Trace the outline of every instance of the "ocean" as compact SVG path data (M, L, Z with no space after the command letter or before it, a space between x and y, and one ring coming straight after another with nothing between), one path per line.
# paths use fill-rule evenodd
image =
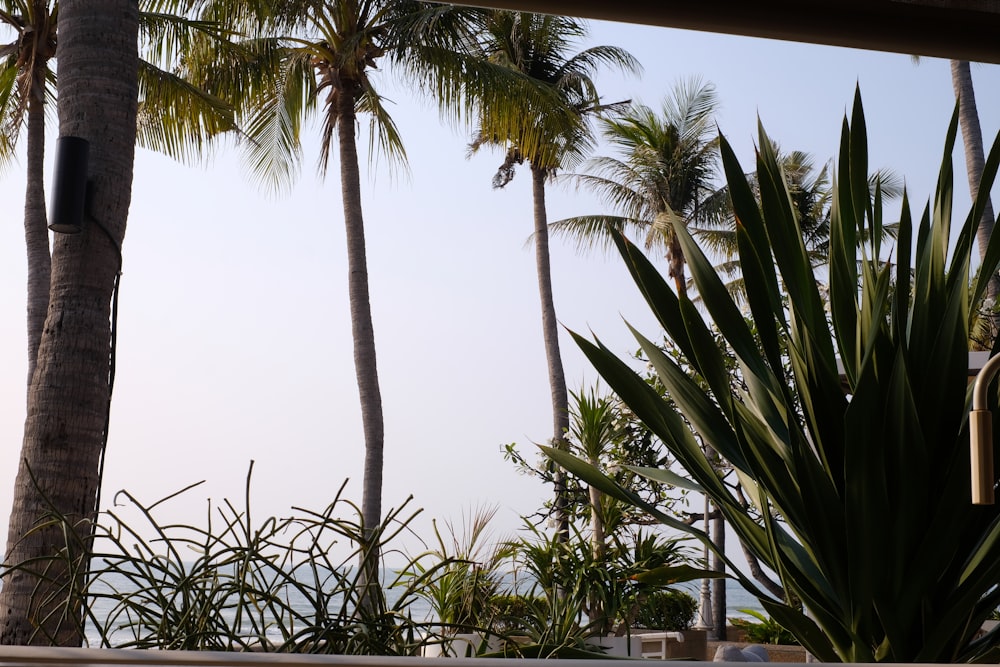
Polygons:
M763 613L763 609L756 598L744 590L737 581L726 580L727 610L726 618L752 618L745 610L751 610ZM422 598L415 598L407 608L414 621L434 622L436 618L430 604ZM113 606L106 600L97 600L92 605L92 612L99 618L107 619ZM91 624L88 624L86 634L90 646L100 646L100 637ZM699 596L698 582L677 585L677 587L690 593L697 600ZM390 607L399 600L401 593L399 589L389 588L386 592L387 602ZM303 598L300 605L291 594L289 601L297 608L307 614L312 610L308 602ZM128 639L131 634L126 630L118 630L112 636L114 641L120 642ZM336 597L331 599L331 605L336 606L340 602ZM122 584L123 580L117 584L118 591L126 587Z

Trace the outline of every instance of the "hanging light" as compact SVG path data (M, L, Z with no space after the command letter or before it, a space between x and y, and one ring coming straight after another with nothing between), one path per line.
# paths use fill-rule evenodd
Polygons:
M55 167L52 189L49 229L55 232L72 234L79 233L82 228L87 203L89 142L81 137L63 136L57 139Z

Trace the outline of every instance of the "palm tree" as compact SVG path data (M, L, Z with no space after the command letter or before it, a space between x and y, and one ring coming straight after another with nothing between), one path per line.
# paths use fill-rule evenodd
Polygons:
M265 12L245 15L239 25L247 37L243 48L219 54L205 53L189 62L195 81L224 98L239 100L241 127L247 134L245 162L266 188L287 192L297 173L301 156L302 129L307 118L318 115L321 126L319 173L324 176L334 151L339 159L340 190L347 251L347 274L356 377L359 392L365 452L361 514L366 527L380 526L384 448L384 424L371 307L357 137L360 117L370 119L370 155L379 153L397 165L406 161L402 140L371 74L385 59L400 69L414 86L434 93L444 109L458 109L465 74L462 52L472 41L467 17L482 12L404 0L291 0L284 2L263 2ZM370 553L368 564L377 563L377 554Z
M5 157L10 156L23 126L27 125L27 188L25 198L24 223L28 273L27 277L28 377L29 385L34 369L38 346L47 309L50 272L50 259L43 176L46 98L53 99L54 76L48 64L56 52L56 17L49 2L9 0L0 4L0 23L15 29L16 39L0 48L1 67L0 72L0 115L2 119L4 143L0 147Z
M582 248L598 246L610 249L614 230L642 235L647 250L665 249L671 277L679 294L686 293L683 252L673 231L677 225L687 226L716 213L704 204L712 192L717 156L717 139L712 136L714 131L713 116L718 104L714 86L695 78L678 84L673 94L664 100L659 113L639 102L620 113L603 117L599 120L605 140L618 150L620 157L597 156L588 162L585 173L572 176L579 184L599 193L618 213L582 216L557 221L551 225L553 233L570 237Z
M971 73L971 67L969 61L953 60L950 63L953 86L959 107L959 119L963 140L970 193L973 202L977 198L985 164L983 139ZM984 259L987 246L994 229L995 221L991 199L987 198L981 222L977 229L976 238L980 256L980 261ZM988 310L993 311L992 319L994 336L1000 325L1000 316L995 311L997 297L1000 293L1000 277L994 275L989 281L985 299Z
M130 200L136 128L138 88L138 8L134 0L63 0L59 14L60 135L78 136L90 142L89 176L94 185L90 209L94 215L79 235L57 235L52 257L50 305L38 350L37 367L30 385L23 443L16 481L5 558L4 580L0 593L0 644L81 645L82 602L79 596L99 485L99 470L109 397L110 304L120 266L120 252ZM61 525L42 526L55 517L62 517Z
M552 442L559 447L569 426L567 390L558 342L558 329L552 286L545 187L559 169L576 166L593 145L593 134L588 118L603 109L593 77L600 66L611 66L627 72L639 71L639 64L626 50L611 46L594 46L573 54L576 44L587 35L586 24L575 18L495 10L485 16L479 45L483 60L513 71L522 78L508 90L505 99L474 99L478 129L470 149L474 152L487 145L500 147L507 154L493 181L494 187L503 187L513 179L516 165L529 163L532 186L536 269L541 302L543 338L547 361L553 419ZM560 537L568 533L562 472L556 478L556 518ZM549 96L535 106L532 92L549 90Z
M713 119L718 104L714 86L694 77L677 85L672 95L664 99L659 113L639 102L620 113L601 118L602 133L606 141L619 150L620 157L599 156L588 161L586 173L574 176L579 184L598 192L618 213L580 216L552 223L553 232L573 238L581 248L612 246L614 232L636 233L642 237L647 250L665 250L670 276L679 295L687 295L683 252L676 233L677 226L687 227L697 221L718 216L718 206L709 206L719 149ZM714 588L714 622L719 638L725 639L725 589L717 583ZM725 528L720 518L713 525L714 539L719 549L724 550ZM710 446L706 445L707 457L715 459ZM708 501L704 520L709 521Z
M22 133L26 131L26 183L24 225L28 272L27 283L28 384L34 372L38 348L48 307L51 263L44 185L45 106L55 103L57 80L51 63L56 55L59 7L58 0L0 0L0 25L13 31L13 39L0 46L0 125L3 129L0 141L0 163L10 158ZM190 159L200 154L202 145L221 132L234 129L232 112L222 101L206 94L182 79L172 68L176 63L177 49L197 33L221 37L220 28L215 24L189 19L185 14L196 4L190 0L143 0L140 16L141 33L147 50L140 64L139 144L179 159Z

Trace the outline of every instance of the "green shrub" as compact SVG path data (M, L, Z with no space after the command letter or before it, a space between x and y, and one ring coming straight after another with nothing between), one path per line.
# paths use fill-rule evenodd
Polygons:
M493 597L489 604L489 616L487 624L490 632L500 635L518 634L525 624L524 620L533 614L548 615L549 611L547 601L544 597L531 597L514 594L500 594Z
M698 604L697 600L688 593L678 590L662 590L649 593L640 604L634 627L641 628L667 630L685 630L690 628L696 616Z
M748 619L736 618L729 619L733 626L743 631L747 642L758 644L773 644L796 645L800 643L795 636L771 618L753 610L741 609L742 613L749 614L759 620L753 621Z

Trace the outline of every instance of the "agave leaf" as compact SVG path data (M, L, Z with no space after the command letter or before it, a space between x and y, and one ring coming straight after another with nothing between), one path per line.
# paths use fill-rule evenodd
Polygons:
M692 535L718 556L740 581L744 588L759 598L767 597L729 558L725 553L720 551L706 533L663 512L632 492L619 485L615 481L587 462L567 452L551 447L539 446L540 450L566 471L598 489L610 497L620 500L640 509L667 526ZM746 530L746 517L734 516L734 524L741 525ZM759 540L749 539L750 546L758 545Z
M669 469L630 466L626 466L627 469L652 481L699 493L704 493L703 488L695 481L687 477L680 475Z
M732 578L727 573L693 567L689 565L678 565L662 566L631 576L636 582L653 586L668 586L678 583L682 583L704 579L721 579Z
M774 144L760 126L757 168L762 210L775 263L779 270L788 298L791 313L808 331L818 327L825 333L827 327L824 306L820 297L810 258L806 248L784 174ZM817 336L815 340L829 349L823 350L831 359L834 355L828 336Z
M807 650L821 662L839 662L838 656L829 639L813 620L796 610L786 605L776 604L766 601L762 601L762 605L771 617L783 627L791 631Z
M679 299L660 274L639 249L620 233L614 233L613 239L633 279L660 325L667 331L671 331L674 342L686 357L693 358L695 355L685 331L684 321L680 309Z
M753 335L745 320L713 266L686 228L678 227L675 232L691 272L693 280L701 297L713 320L727 340L733 341L733 351L738 359L747 366L748 371L766 382L772 375L769 369L763 361ZM675 336L675 331L668 327L667 332L671 337Z
M718 404L711 400L692 378L685 373L660 349L632 328L632 332L670 397L677 402L681 413L694 424L704 440L720 452L739 469L745 469L747 465L740 451L736 436L726 420ZM703 474L715 474L710 465L702 469ZM724 390L729 391L728 382Z
M770 248L758 205L744 176L743 171L728 141L720 138L720 153L729 184L729 190L736 222L736 233L739 252L741 271L746 288L747 299L760 339L762 348L771 368L776 370L782 368L782 333L785 328L783 311L777 278L774 271Z
M973 211L970 215L976 227L980 224L988 197L996 178L1000 162L1000 135L999 133L990 151L984 166L983 176L979 188L979 196L975 202ZM973 291L972 303L979 303L985 293L990 277L995 274L1000 266L1000 234L992 234L983 257L978 279Z

